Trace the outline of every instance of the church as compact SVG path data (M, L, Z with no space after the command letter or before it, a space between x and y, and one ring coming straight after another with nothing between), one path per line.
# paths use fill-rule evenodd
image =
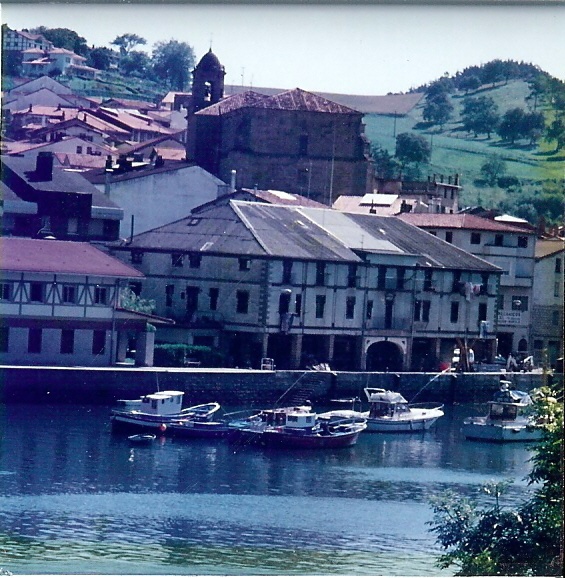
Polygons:
M298 88L273 95L265 95L251 90L224 97L225 69L211 49L200 61L193 71L192 97L187 119L187 158L225 182L231 182L238 187L278 190L301 195L330 206L340 195L363 195L372 191L374 182L369 143L364 134L363 113Z

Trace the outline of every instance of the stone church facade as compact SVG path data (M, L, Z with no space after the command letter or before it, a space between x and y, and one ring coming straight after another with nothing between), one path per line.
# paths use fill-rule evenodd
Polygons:
M188 137L187 157L225 182L233 182L235 170L235 184L240 187L280 190L301 195L329 205L340 195L362 195L373 190L373 176L369 144L364 134L363 114L350 108L297 88L271 96L249 91L223 98L224 69L213 52L207 52L193 72L193 104L188 116Z

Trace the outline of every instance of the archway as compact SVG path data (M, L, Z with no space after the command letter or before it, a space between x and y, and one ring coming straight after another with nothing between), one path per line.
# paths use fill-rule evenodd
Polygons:
M396 344L390 341L380 341L369 346L366 357L366 365L367 371L402 371L403 367L403 354L401 348Z

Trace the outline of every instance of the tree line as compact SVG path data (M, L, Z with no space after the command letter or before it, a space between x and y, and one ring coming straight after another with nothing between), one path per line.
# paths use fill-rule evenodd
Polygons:
M72 30L65 28L50 28L40 26L26 31L36 34L41 34L56 47L66 49L86 58L87 65L102 71L116 70L120 74L127 77L135 77L159 83L171 90L182 91L188 89L190 84L190 74L195 62L194 49L187 43L172 39L168 41L160 41L154 44L150 53L139 48L147 44L146 39L134 33L126 33L117 37L110 43L116 50L106 47L88 46L87 40ZM21 73L22 53L15 51L4 51L2 59L2 74L16 76ZM3 24L3 34L8 26Z

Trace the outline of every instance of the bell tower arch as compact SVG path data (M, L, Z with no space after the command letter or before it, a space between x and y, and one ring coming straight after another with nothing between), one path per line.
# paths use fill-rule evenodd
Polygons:
M211 49L207 52L203 57L192 72L193 79L192 86L193 111L196 112L221 100L224 94L224 85L225 69Z

